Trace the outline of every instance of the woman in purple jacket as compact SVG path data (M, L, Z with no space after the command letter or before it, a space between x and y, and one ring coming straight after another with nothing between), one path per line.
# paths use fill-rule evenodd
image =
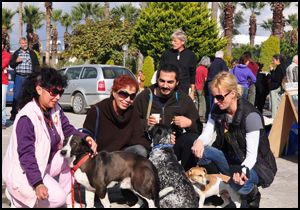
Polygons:
M61 147L65 138L75 134L80 135L92 144L93 151L96 151L97 146L91 137L81 133L75 128L69 122L58 102L64 90L67 85L66 78L59 74L55 69L44 67L39 71L32 74L26 79L20 103L21 109L17 115L14 123L9 145L3 161L3 179L6 186L13 207L20 207L55 208L71 204L71 176L70 169L66 160L58 153ZM58 182L54 177L59 176Z
M247 65L248 65L249 61L244 54L239 60L239 64L230 70L229 72L234 75L239 85L240 84L243 88L243 93L242 97L246 99L247 101L249 88L251 85L256 83L256 78L254 74L252 72Z

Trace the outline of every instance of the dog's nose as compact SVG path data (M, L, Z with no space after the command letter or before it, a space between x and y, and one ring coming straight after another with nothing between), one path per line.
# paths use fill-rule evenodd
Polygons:
M61 150L60 154L64 156L65 154L66 156L67 151L65 150Z

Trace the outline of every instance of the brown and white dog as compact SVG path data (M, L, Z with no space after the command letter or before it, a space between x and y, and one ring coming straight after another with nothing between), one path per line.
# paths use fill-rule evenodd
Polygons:
M207 173L206 169L202 167L197 166L190 169L186 172L186 174L191 182L192 182L195 190L199 195L200 199L199 200L199 208L202 208L204 204L205 199L213 195L221 196L224 202L220 207L224 207L229 204L230 200L229 201L229 196L235 204L238 209L240 206L241 200L240 202L240 197L237 192L233 189L232 189L228 183L230 177L222 174L207 174ZM230 195L228 196L227 194L226 196L226 192Z
M92 199L86 198L87 206L85 207L94 207L94 193L97 193L104 208L110 208L110 202L108 198L107 188L111 182L120 182L120 188L132 190L137 196L139 200L135 207L139 207L142 203L141 197L147 201L149 208L158 207L159 202L158 198L159 186L158 176L155 168L151 161L146 158L136 154L128 152L123 152L119 151L115 152L106 152L102 151L92 158L89 158L75 171L74 176L77 182L84 186L86 191L86 196L92 196ZM64 144L60 154L68 160L70 167L72 167L77 164L80 159L88 153L92 152L86 141L77 136L74 135L64 140Z

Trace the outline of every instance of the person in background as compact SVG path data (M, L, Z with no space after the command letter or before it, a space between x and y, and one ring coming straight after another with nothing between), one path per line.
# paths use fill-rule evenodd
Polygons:
M141 70L139 70L138 73L137 78L139 86L140 91L141 91L145 88L144 87L145 76Z
M247 65L249 62L249 61L244 54L239 60L239 64L230 70L229 72L234 75L239 85L240 84L243 88L243 92L242 97L245 97L243 98L248 99L248 95L249 87L256 82L256 78L253 74L251 70L249 69Z
M282 83L283 80L286 75L286 69L285 60L283 56L284 55L275 54L272 59L272 63L270 66L270 86L269 84L270 94L271 104L272 118L274 119L276 115L282 96L283 92Z
M206 80L204 89L207 93L207 95L206 99L209 103L209 109L206 110L206 119L208 119L208 115L213 104L213 99L210 90L210 83L213 79L215 75L222 71L228 71L228 68L224 60L223 61L224 52L220 50L215 53L215 58L211 64L209 68L207 80Z
M199 65L196 70L195 87L196 85L195 98L195 104L199 114L200 118L201 120L202 118L202 122L206 121L205 116L206 108L208 105L208 103L206 103L204 89L204 84L207 78L208 73L208 69L210 65L210 58L204 55L199 63Z
M257 75L259 68L258 64L253 61L252 58L251 52L247 51L242 54L244 55L247 60L247 65L250 70L251 70L255 77L257 77ZM254 106L255 102L256 86L255 83L252 83L249 88L248 95L248 101L252 104L253 104Z
M239 60L234 58L233 60L232 58L231 65L231 69L232 69L238 65L239 64Z
M287 82L291 83L292 82L298 82L298 55L295 55L292 60L292 63L288 66L286 70L286 74Z
M261 196L257 186L268 187L273 182L277 169L275 159L270 147L267 135L264 126L264 122L262 114L248 101L241 97L242 91L241 86L237 84L235 77L231 74L227 72L220 72L215 77L211 83L210 87L214 98L214 105L210 114L209 119L202 134L196 140L192 148L193 154L199 159L198 164L205 167L210 164L214 164L221 173L231 176L229 184L241 195L241 208L258 208ZM216 131L216 138L213 138L214 131Z
M15 73L14 86L14 90L13 88L14 93L12 107L10 121L14 121L15 117L18 112L18 107L19 97L20 93L23 88L23 86L22 85L28 75L29 76L35 69L39 69L39 62L35 52L32 50L28 48L28 43L26 38L25 37L21 37L19 41L20 45L20 48L13 53L10 63L10 67L14 69Z
M189 49L186 48L187 42L187 36L184 31L180 29L176 29L171 36L172 44L172 48L164 52L161 57L160 61L160 65L159 69L166 64L171 64L176 66L179 70L179 76L178 74L179 82L179 89L180 89L191 97L194 102L195 81L196 67L197 63L197 59L195 53Z
M259 67L259 70L257 74L256 81L255 86L256 84L256 92L255 97L256 95L255 103L255 107L262 113L263 113L263 109L266 101L267 95L269 94L268 79L269 74L268 76L265 72L262 71L263 65L264 64L258 63Z
M71 171L68 162L60 153L64 139L72 135L79 135L91 145L91 149L96 152L97 145L91 137L78 131L74 126L70 124L58 102L67 84L67 80L53 68L43 67L41 71L37 71L28 76L24 84L19 103L20 110L15 119L12 132L7 150L2 163L2 177L10 197L12 207L19 208L57 208L65 205L71 207Z
M6 41L3 37L2 39L2 129L6 129L6 96L8 84L8 67L11 57L10 53L5 50L6 48Z
M194 155L190 152L194 141L201 132L203 126L200 120L199 115L194 103L187 94L177 87L179 82L178 77L178 67L171 64L165 64L159 69L157 83L142 91L136 98L134 102L134 107L137 111L140 120L138 122L142 125L144 133L146 133L149 127L158 123L173 127L173 130L177 132L172 140L173 148L178 160L181 160L181 164L186 171L197 164ZM151 114L160 114L160 119L159 121Z

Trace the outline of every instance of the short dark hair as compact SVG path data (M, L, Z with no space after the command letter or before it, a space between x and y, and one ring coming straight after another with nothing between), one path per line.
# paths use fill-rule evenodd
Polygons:
M172 64L166 63L167 64L162 64L164 65L160 66L160 68L157 73L157 79L158 79L160 75L160 71L169 72L174 72L176 75L176 81L177 79L177 82L180 77L180 73L178 67Z

